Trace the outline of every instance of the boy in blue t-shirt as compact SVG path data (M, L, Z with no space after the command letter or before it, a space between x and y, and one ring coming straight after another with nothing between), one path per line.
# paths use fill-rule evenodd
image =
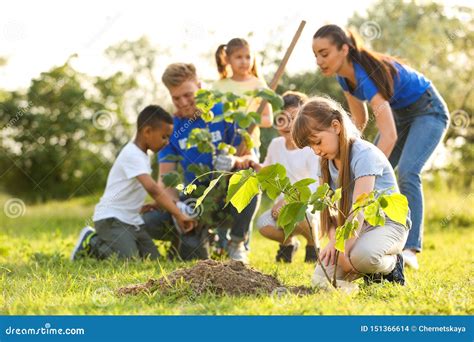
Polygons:
M187 116L183 117L175 116L173 121L174 129L169 143L159 154L159 163L177 163L171 156L181 156L180 164L184 172L184 179L186 184L192 183L196 176L193 172L188 171L188 167L192 164L198 164L209 167L212 171L214 164L211 153L200 153L196 146L187 148L187 142L190 132L196 128L206 128L207 124L211 134L213 144L217 147L219 143L223 142L230 145L237 146L241 143L241 137L235 131L234 125L223 120L219 122L206 124L197 114L193 114L191 117ZM220 102L212 110L215 116L223 114L223 106ZM235 166L241 158L230 159L231 166Z
M179 162L184 172L185 183L190 183L196 176L187 169L190 164L198 164L206 166L211 170L227 170L249 164L249 160L255 159L251 154L240 157L220 155L214 161L211 153L200 153L196 147L187 148L187 140L192 130L196 128L203 128L207 125L200 117L195 104L195 94L201 86L197 78L195 66L191 64L177 63L168 66L163 75L162 79L170 94L176 110L174 114L174 128L169 145L159 153L159 174L163 175L176 170ZM227 244L227 250L230 258L237 261L248 262L247 251L245 244L250 234L251 223L256 211L258 198L254 198L250 205L239 214L231 205L227 209L234 218L230 228L230 239ZM212 137L212 142L216 147L222 142L235 146L240 145L241 139L237 134L234 125L224 121L207 124ZM169 215L154 211L144 214L151 237L155 236L155 231L168 219ZM176 188L166 188L167 193L176 201L183 211L187 211L185 204L181 203ZM181 244L195 234L200 234L196 229L181 236ZM222 115L222 104L214 106L213 111L215 115ZM224 223L216 222L217 228L222 230L228 227L218 227ZM194 257L204 258L208 255L195 255ZM180 160L176 162L176 158L170 156L179 156Z

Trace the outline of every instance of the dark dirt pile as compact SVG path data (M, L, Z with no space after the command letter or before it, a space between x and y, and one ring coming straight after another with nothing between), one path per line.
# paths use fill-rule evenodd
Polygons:
M233 261L229 261L223 262L211 260L202 260L192 267L176 270L158 279L150 279L144 284L132 285L121 288L117 291L119 295L135 295L144 292L152 293L158 291L165 293L177 288L185 284L189 286L194 295L198 295L209 292L219 295L244 295L271 294L276 292L287 292L300 295L314 293L311 288L301 286L297 287L291 287L285 286L274 277L260 272L239 262Z

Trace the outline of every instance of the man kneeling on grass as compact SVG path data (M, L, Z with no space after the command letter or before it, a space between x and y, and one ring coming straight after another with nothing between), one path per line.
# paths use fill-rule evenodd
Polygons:
M173 117L159 106L151 105L140 112L137 121L137 131L136 138L125 146L120 152L109 173L105 190L103 195L96 207L93 218L95 226L95 230L89 227L83 229L71 256L71 261L85 255L101 259L107 258L114 253L123 258L137 257L155 259L159 257L158 249L144 227L145 222L140 214L147 192L155 201L153 206L166 210L174 217L177 224L182 231L190 231L195 227L196 222L181 212L176 205L159 184L154 181L151 176L151 166L147 150L158 152L166 146L173 131Z

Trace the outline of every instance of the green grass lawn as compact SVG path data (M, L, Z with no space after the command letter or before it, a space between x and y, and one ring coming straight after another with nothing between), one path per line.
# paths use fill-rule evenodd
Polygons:
M170 295L140 295L133 297L116 297L113 292L121 286L144 282L151 277L158 278L161 274L190 264L165 262L120 261L116 260L102 261L87 260L71 263L68 258L79 231L91 216L96 198L91 197L33 206L27 205L23 217L9 218L0 210L0 314L95 314L130 314L213 315L220 314L349 315L365 315L380 314L399 315L422 314L440 314L453 315L474 313L472 298L473 278L474 217L472 196L447 191L427 192L427 217L424 250L420 257L421 271L407 270L408 285L404 287L388 284L365 287L362 283L358 293L349 295L338 292L320 292L304 297L293 296L219 297L211 294L199 297L192 297L179 291ZM259 236L258 232L254 232L251 248L251 265L264 272L275 275L284 283L290 285L309 285L314 266L303 263L304 251L299 251L296 262L290 265L276 264L274 260L277 245ZM2 208L8 197L4 195L0 197L0 204Z

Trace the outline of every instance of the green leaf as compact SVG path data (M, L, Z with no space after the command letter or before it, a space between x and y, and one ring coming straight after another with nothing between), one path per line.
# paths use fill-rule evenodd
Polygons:
M320 185L314 193L310 196L309 200L309 204L313 206L312 214L313 212L313 214L317 211L321 211L325 209L326 205L324 200L330 189L329 185L327 183L323 183L325 184Z
M199 152L204 153L214 153L215 147L212 142L212 136L208 129L194 128L190 133L186 145L188 149L196 146Z
M370 225L375 226L381 226L385 225L385 216L382 210L381 209L379 202L375 201L364 208L364 217L365 219Z
M353 221L348 221L342 226L337 227L336 232L336 241L335 248L341 252L345 252L345 241L353 237L355 231L358 229L359 224L360 223L356 220Z
M209 166L203 164L199 164L193 163L188 166L186 170L191 173L193 173L197 176L199 176L210 171L210 170Z
M341 199L341 196L342 188L338 188L338 190L337 188L332 196L331 201L333 204L337 202Z
M381 196L386 201L387 205L383 210L388 217L392 220L406 226L406 224L408 213L408 202L407 198L403 195L399 193L391 193L393 194Z
M260 91L259 89L255 89L253 90L249 90L244 92L244 95L250 97L256 97L258 92Z
M236 122L237 121L244 119L246 116L246 115L243 111L236 111L232 113L233 118Z
M270 199L274 200L281 194L282 190L288 186L290 182L286 174L286 170L281 164L277 163L277 164L270 165L263 168L257 173L257 178L259 182L262 189L266 192Z
M205 111L201 114L201 118L207 123L213 121L214 117L214 113L210 110L206 111Z
M356 200L353 205L352 210L356 210L365 206L369 204L374 199L374 195L372 191L371 193L361 193L356 199Z
M242 137L243 138L247 148L250 149L254 146L253 141L249 133L245 130L239 129L238 132Z
M293 186L296 187L307 186L312 184L316 182L317 181L311 178L304 178L306 179L302 179L294 183Z
M282 97L281 97L271 90L269 89L261 89L256 92L255 97L259 97L267 101L271 104L273 111L275 112L279 110L283 107L284 103Z
M221 100L224 95L223 93L217 90L212 90L212 93L213 97L215 100L220 102Z
M309 199L311 195L311 191L307 185L304 185L308 183L305 179L301 181L297 182L289 187L286 192L285 195L285 199L287 203L298 201L302 201L307 202Z
M261 123L261 115L256 112L249 112L247 115L253 119L254 123L259 124Z
M388 205L388 203L384 196L380 196L378 199L379 202L381 207L384 208L386 208Z
M199 142L197 146L198 151L201 153L213 153L214 151L214 146L212 143L205 141L207 142Z
M161 176L163 183L166 187L175 187L181 183L183 182L179 173L175 171L171 171L173 172L170 172Z
M195 208L199 207L203 201L212 189L213 189L224 174L220 174L218 178L214 179L210 182L208 187L204 190L203 194L196 200L196 203Z
M223 106L223 113L225 113L232 109L233 105L232 107L232 103L226 102L225 102Z
M243 129L245 129L249 127L252 123L252 118L247 116L237 121L236 121L238 126Z
M250 202L260 191L258 185L259 183L252 170L243 170L236 173L230 178L227 196L227 203L230 202L236 209L240 213Z
M316 192L314 192L311 198L314 199L323 199L327 194L330 188L330 186L326 183L324 183L317 188Z
M234 121L234 112L228 112L230 113L226 113L222 116L224 116L224 120L228 123L233 123Z
M225 95L227 99L227 101L232 102L234 102L241 98L237 95L231 92L227 92Z
M165 160L168 161L180 161L184 159L182 156L173 154L169 154L171 155L167 155Z
M234 121L237 123L240 128L245 129L249 127L253 121L252 117L247 115L243 112L236 112L234 115Z
M218 146L218 150L224 151L228 154L230 155L234 155L237 151L235 147L231 145L221 142Z
M191 184L193 183L189 184L188 184L184 190L184 192L186 195L191 194L194 190L198 189L197 188L196 184Z
M290 187L286 192L285 190L284 197L286 203L298 202L300 201L299 197L299 193L297 189L291 186Z
M212 123L217 123L222 121L226 118L225 117L224 115L217 115L217 117L216 115L212 121Z
M328 206L322 200L318 199L310 203L310 205L313 207L311 212L314 214L317 212L315 211L323 211Z
M210 107L208 103L199 102L197 103L196 104L196 108L200 110L201 114L204 112L210 111L209 110L213 107Z
M245 183L253 174L253 171L249 169L247 170L242 170L237 172L232 175L231 180L233 177L234 181L235 182L231 184L230 179L229 182L228 189L226 198L226 202L225 206L227 206L230 202L230 200L240 188L244 182Z
M308 186L299 186L301 187L297 187L298 193L299 191L299 197L300 201L302 201L307 202L309 199L311 195L311 191Z
M282 207L278 217L277 224L278 226L283 228L286 239L292 234L297 224L305 219L305 213L307 209L307 203L303 202L292 202L294 203L289 203Z
M235 103L236 107L238 108L247 107L247 100L244 98L239 98Z
M284 166L278 163L264 167L257 173L257 177L260 183L262 183L269 179L275 179L275 177L277 177L281 179L286 177L286 170Z
M336 228L335 245L335 249L340 251L343 252L345 251L345 246L344 231L344 227L342 226L340 226Z
M196 92L195 97L197 99L206 99L212 97L212 92L206 89L200 89Z

